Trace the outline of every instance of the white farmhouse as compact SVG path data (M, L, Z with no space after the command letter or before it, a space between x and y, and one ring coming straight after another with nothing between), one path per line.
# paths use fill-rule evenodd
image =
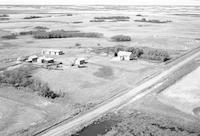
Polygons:
M119 51L118 54L117 54L119 59L122 60L131 60L132 58L131 59L132 52L123 51Z

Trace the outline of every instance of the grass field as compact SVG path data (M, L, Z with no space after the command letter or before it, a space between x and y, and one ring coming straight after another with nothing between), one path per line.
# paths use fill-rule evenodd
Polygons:
M0 14L9 14L10 20L0 21L0 69L7 67L15 64L16 57L34 55L42 56L40 52L44 49L53 48L63 50L65 54L61 56L48 56L63 62L64 70L49 70L40 68L32 74L34 77L48 83L51 89L56 92L61 91L65 93L64 97L53 100L44 98L39 96L34 93L23 90L5 86L0 88L0 135L5 135L17 132L16 134L22 135L22 132L33 133L38 130L44 128L64 119L89 109L92 107L121 92L134 87L137 83L162 70L160 64L151 62L146 60L120 61L111 61L114 56L103 53L97 54L93 52L88 52L88 50L106 47L112 47L120 45L131 47L147 47L163 49L169 52L171 56L175 57L199 45L200 41L198 40L200 32L200 19L194 16L179 16L173 14L182 13L182 8L172 10L163 8L164 10L158 14L150 8L139 8L135 11L133 7L129 7L130 11L123 7L107 6L109 7L99 6L90 7L74 6L67 7L63 6L47 6L29 6L25 7L17 6L0 6ZM172 87L160 94L156 100L149 99L151 105L143 106L144 107L152 106L154 110L167 106L163 113L171 110L176 111L176 118L179 114L178 109L193 115L193 108L197 116L198 112L198 103L199 105L197 79L191 78L199 72L198 72L181 82L174 86L181 86L191 82L193 87L188 90L177 87ZM104 36L99 38L73 38L51 39L35 39L30 35L18 35L16 39L2 39L1 37L13 33L18 34L19 32L34 31L39 26L49 28L45 31L59 30L103 33ZM127 16L131 19L124 21L109 20L104 22L89 22L96 17L103 17L106 16ZM172 22L164 24L147 24L144 22L134 22L135 19L142 19L136 14L141 13L146 19L171 20ZM68 66L76 57L83 57L87 59L88 63L85 68L70 67ZM111 37L117 35L129 35L132 40L125 42L116 42L112 41ZM169 108L170 101L173 101L177 109ZM27 19L23 18L31 16L39 16L42 18ZM173 92L174 89L179 90L177 94ZM183 91L188 95L179 95ZM183 102L186 106L182 107L180 102ZM187 9L192 10L196 11L196 9Z

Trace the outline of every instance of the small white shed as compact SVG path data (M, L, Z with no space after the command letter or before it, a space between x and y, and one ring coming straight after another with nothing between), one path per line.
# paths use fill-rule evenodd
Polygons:
M27 60L27 62L36 62L38 58L38 56L34 55L30 56L29 56Z
M76 58L75 61L75 65L82 65L86 63L85 58Z
M54 62L54 58L40 57L39 57L37 61L39 63L53 63Z

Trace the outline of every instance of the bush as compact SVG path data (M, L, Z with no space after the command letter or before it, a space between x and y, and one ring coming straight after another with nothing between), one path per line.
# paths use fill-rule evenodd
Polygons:
M45 39L60 38L66 38L81 37L95 38L99 38L102 37L102 34L93 32L84 33L84 32L69 31L59 30L54 30L56 31L47 32L43 31L35 33L34 34L34 38L39 39Z
M8 20L10 19L8 18L0 18L1 21Z
M1 38L5 39L9 39L7 40L12 39L16 39L17 37L17 35L15 34L9 34L11 35L6 35L1 37Z
M51 90L50 89L46 83L43 83L40 81L32 78L31 74L30 69L26 68L19 68L14 70L4 71L0 76L0 81L1 85L3 83L14 86L15 87L19 87L28 88L35 92L36 92L40 95L44 97L51 98L53 99L57 97L60 97L61 95L56 93Z
M145 48L143 54L141 56L142 58L152 60L158 60L164 62L170 59L168 52L163 50L159 49Z
M82 23L84 23L82 21L75 21L71 23L77 24Z
M143 16L141 14L137 14L136 16Z
M110 19L108 20L112 19L121 20L119 19L125 20L130 19L130 17L124 16L111 16L107 17L94 17L94 19L99 19L104 20L108 19L106 20Z
M81 44L80 43L76 43L75 46L77 47L81 47Z
M43 18L40 16L30 16L28 17L24 17L24 19L32 19L39 18Z
M155 60L164 62L168 60L170 60L170 56L167 51L160 49L147 48L146 46L146 48L142 47L141 48L137 47L129 47L117 46L119 47L115 47L113 52L115 57L116 57L119 51L125 51L132 52L132 55L134 55L130 57L137 58L141 58L151 60Z
M94 20L90 20L90 22L105 22L105 20L103 19L92 19Z
M42 26L36 26L35 29L42 30L44 30L49 29L49 28Z
M23 31L18 34L20 35L34 35L38 33L41 33L46 32L46 31L42 29L43 30L31 31Z
M112 40L118 42L131 41L131 37L130 36L122 35L118 35L111 37Z
M121 116L121 120L118 121L118 122L111 126L112 128L104 135L102 136L198 136L200 132L199 125L199 123L191 123L193 122L181 123L184 121L181 121L168 116L164 116L160 114L147 113L140 111L135 111L129 115Z
M135 22L140 22L153 23L164 23L173 22L168 20L164 21L156 20L157 19L148 20L145 18L140 19L142 20L135 20Z
M1 14L0 17L9 17L9 15L7 14Z

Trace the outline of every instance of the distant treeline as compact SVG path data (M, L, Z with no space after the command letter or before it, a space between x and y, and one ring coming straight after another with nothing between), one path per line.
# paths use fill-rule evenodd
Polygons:
M105 20L103 19L92 19L94 20L90 20L90 22L105 22Z
M17 35L15 34L8 34L10 35L5 35L0 38L11 40L12 39L16 39L17 37Z
M41 29L28 31L19 32L19 34L11 34L3 36L0 38L7 39L16 39L18 35L24 36L25 35L32 35L34 38L39 39L44 39L61 38L73 38L78 37L95 38L99 38L103 36L103 34L94 32L88 32L72 31L59 30L51 31L48 32L44 30L47 28L41 28L43 29L39 28Z
M39 18L43 18L40 16L27 16L29 17L24 17L24 19L32 19Z
M9 20L8 16L9 18L9 15L5 14L0 14L0 21Z
M0 17L9 17L9 15L7 14L0 14Z
M140 22L153 23L168 23L173 21L165 20L167 21L162 21L154 19L148 20L145 18L140 19L142 20L135 20L135 22Z
M126 35L117 35L110 38L113 39L111 40L118 42L131 41L131 37Z
M11 20L8 18L0 18L0 21Z
M49 28L42 26L36 26L35 29L42 30L44 30L49 29Z
M130 19L130 17L124 16L110 16L108 17L94 17L94 19L100 19L109 20L107 19L112 20L110 19L114 20L113 19L119 20L123 20Z
M99 38L103 36L104 35L100 33L90 32L84 32L72 31L56 30L54 31L47 32L43 31L42 31L34 33L34 38L39 39L45 39L60 38L67 38L80 37L95 38Z

